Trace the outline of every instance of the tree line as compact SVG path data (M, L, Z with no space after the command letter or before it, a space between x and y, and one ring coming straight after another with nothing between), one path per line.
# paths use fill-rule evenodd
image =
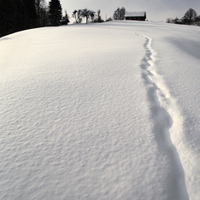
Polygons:
M104 21L101 17L100 12L102 11L98 10L97 13L97 14L95 14L96 12L93 11L88 9L81 9L77 10L74 10L72 14L72 17L75 18L75 23L81 23L84 17L87 24L90 18L92 22L104 22Z
M36 27L46 25L47 21L47 11L45 7L44 0L0 0L0 36L1 36L12 33L18 31Z
M168 23L182 24L191 25L199 25L200 27L200 15L198 15L196 11L194 9L190 8L190 9L186 11L185 15L180 19L176 17L175 19L169 18L165 21Z
M62 6L59 0L50 0L48 6L45 0L0 0L0 37L19 31L28 29L33 28L48 26L57 26L69 23L69 17L66 11L63 17L62 12ZM101 11L99 10L96 12L86 9L73 10L72 16L75 20L75 23L81 23L84 18L87 24L91 19L91 22L99 22L97 23L104 22L101 16ZM123 20L125 15L126 10L123 6L122 8L118 8L113 14L113 19L117 20ZM111 21L112 18L110 17L104 21Z
M73 15L72 13L72 17L76 18L75 19L75 23L81 23L83 18L87 19L86 20L86 23L88 23L88 21L90 18L92 22L104 22L104 21L101 17L100 12L102 11L98 10L97 13L98 14L95 14L96 12L86 9L80 9L78 10L74 10ZM116 8L118 9L114 11L113 18L115 20L124 20L125 18L126 10L123 6L122 8ZM112 21L112 19L110 16L109 18L105 20L108 21ZM96 15L96 19L95 17Z
M62 6L59 0L51 0L47 6L45 0L0 0L0 37L19 31L28 29L32 28L48 26L56 26L70 23L69 22L69 17L66 11L64 16L62 16ZM101 17L99 9L95 15L95 12L88 9L81 9L73 11L72 15L75 19L75 23L81 23L83 18L85 18L87 24L90 18L92 22L101 22L105 21ZM112 20L109 18L107 21Z
M62 7L60 1L61 0L51 0L48 6L45 1L46 0L0 0L0 37L4 36L11 33L15 32L32 28L48 26L57 26L61 24L64 24L69 22L67 13L66 12L64 16L62 16Z

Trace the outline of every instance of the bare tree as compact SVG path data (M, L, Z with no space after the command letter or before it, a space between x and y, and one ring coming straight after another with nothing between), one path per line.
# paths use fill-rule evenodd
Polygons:
M95 12L92 11L91 10L90 15L92 22L94 22Z
M76 18L77 15L77 10L74 10L72 14L73 15L71 16L75 18L75 23L77 23L77 16Z
M96 18L94 20L95 23L100 23L105 21L101 18L100 12L101 14L101 10L98 10L97 13Z
M196 20L197 14L195 10L191 8L185 13L185 14L183 18L184 23L189 24L189 25Z
M95 12L92 11L87 9L83 9L81 12L81 16L86 18L86 25L88 22L89 16L90 18L92 14L93 17Z
M97 13L97 19L99 23L101 21L101 17L100 12L102 11L98 10Z
M82 17L81 16L82 10L79 9L77 12L77 17L78 23L81 23L82 21Z
M103 19L101 17L101 13L100 15L101 11L102 10L98 10L97 13L97 21L99 22L103 22Z

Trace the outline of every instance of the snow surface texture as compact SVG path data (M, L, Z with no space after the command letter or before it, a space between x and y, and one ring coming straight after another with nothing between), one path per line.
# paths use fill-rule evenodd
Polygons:
M120 22L116 21L102 24L75 25L41 28L20 32L0 38L0 132L0 199L112 199L193 200L200 200L200 133L200 108L199 104L200 96L200 54L199 27L185 26L151 22Z

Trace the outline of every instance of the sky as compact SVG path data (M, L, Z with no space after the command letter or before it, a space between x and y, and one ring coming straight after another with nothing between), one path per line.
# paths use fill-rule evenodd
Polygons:
M100 9L102 18L105 19L113 16L114 11L119 7L125 7L125 8L128 12L139 11L146 11L147 15L147 19L150 21L164 21L168 18L182 18L186 12L189 8L193 8L197 13L199 16L200 14L200 4L199 0L108 0L72 0L60 0L62 7L63 11L65 11L66 10L68 14L71 18L72 21L73 19L71 16L73 11L78 9L82 9L86 8L95 11L95 12ZM46 3L50 1L46 0Z

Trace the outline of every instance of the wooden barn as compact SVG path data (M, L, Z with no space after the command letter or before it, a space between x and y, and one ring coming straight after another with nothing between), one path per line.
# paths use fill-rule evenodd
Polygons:
M134 20L145 21L146 19L146 12L126 12L125 17L126 20Z

